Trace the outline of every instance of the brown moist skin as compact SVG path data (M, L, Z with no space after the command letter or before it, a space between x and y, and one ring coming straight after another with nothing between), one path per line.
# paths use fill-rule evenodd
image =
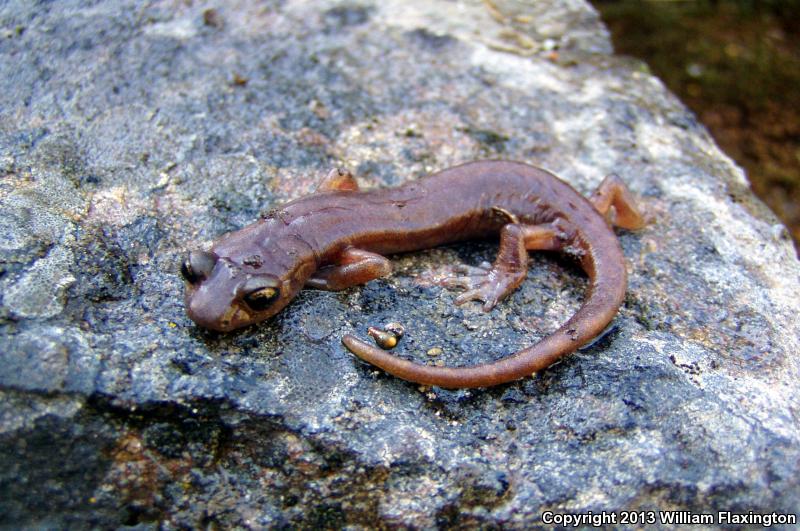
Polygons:
M612 320L624 298L627 282L624 256L609 222L627 229L637 229L645 224L624 184L615 176L607 177L588 201L569 185L542 169L516 162L484 161L453 167L397 188L360 191L351 174L334 169L325 179L316 193L273 210L267 217L243 229L223 236L207 251L190 252L181 270L187 281L186 303L189 316L201 326L225 332L264 320L281 310L304 287L338 291L391 273L391 263L382 255L428 248L448 243L500 235L499 251L494 264L461 268L466 275L444 279L443 286L467 290L456 299L456 304L480 299L486 312L520 285L525 277L529 250L561 251L577 258L590 279L589 293L582 307L560 328L534 345L495 362L469 367L434 367L403 360L347 334L341 341L354 354L396 376L417 383L449 388L482 387L513 381L543 369L596 337Z

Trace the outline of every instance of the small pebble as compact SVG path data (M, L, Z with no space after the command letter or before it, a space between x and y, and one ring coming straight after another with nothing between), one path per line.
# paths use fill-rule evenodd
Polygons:
M402 324L395 322L391 322L384 326L384 330L389 333L394 334L398 340L403 337L405 330Z

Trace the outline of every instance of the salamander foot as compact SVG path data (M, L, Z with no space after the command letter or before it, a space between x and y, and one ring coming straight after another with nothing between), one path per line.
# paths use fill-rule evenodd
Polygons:
M482 308L484 312L490 311L496 304L519 286L526 276L526 271L512 271L484 262L479 267L463 265L454 267L456 273L463 273L459 276L455 275L441 280L440 285L448 289L458 288L467 290L455 299L455 304L460 305L473 300L484 301Z

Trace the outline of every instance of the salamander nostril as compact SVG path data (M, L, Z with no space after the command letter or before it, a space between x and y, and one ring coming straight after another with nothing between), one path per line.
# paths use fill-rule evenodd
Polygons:
M196 283L206 278L211 274L218 259L217 255L213 253L202 251L190 251L182 263L180 270L183 277L190 283Z

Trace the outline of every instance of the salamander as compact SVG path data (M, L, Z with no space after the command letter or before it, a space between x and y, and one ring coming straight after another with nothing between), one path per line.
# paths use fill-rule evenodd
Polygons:
M424 249L448 243L499 235L499 251L493 264L459 267L461 275L444 278L442 286L466 290L455 299L455 304L481 300L483 311L489 311L521 284L527 273L528 250L560 251L577 259L590 280L588 293L580 309L553 333L533 345L494 362L464 367L430 366L404 360L346 334L341 340L347 349L362 359L404 380L447 388L485 387L520 379L544 368L598 336L613 319L625 296L627 281L625 259L612 225L627 229L640 229L645 222L625 184L615 175L607 176L588 200L552 173L523 163L504 161L478 161L453 167L395 188L361 191L351 173L337 169L328 174L315 193L284 204L243 229L221 236L208 251L191 250L180 267L186 286L185 300L189 317L202 327L225 332L265 320L283 309L303 287L338 291L390 274L392 265L385 255Z

